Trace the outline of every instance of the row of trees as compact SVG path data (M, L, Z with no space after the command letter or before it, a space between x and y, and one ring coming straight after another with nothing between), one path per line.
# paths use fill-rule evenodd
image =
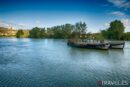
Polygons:
M40 28L37 27L33 28L32 31L31 29L29 33L30 33L29 37L32 38L45 38L46 36L46 32L45 28Z
M125 29L124 25L123 24L120 20L116 20L114 21L113 21L110 23L110 27L104 30L100 30L102 31L99 33L86 33L87 29L87 26L85 22L79 22L73 25L74 24L68 24L60 25L48 28L42 28L36 27L32 29L29 31L28 32L28 33L22 30L18 30L17 34L15 35L18 37L27 37L25 36L32 38L64 38L62 39L69 38L83 38L84 34L85 36L85 38L90 38L94 39L92 38L99 40L107 39L110 40L130 40L130 32L124 33Z
M19 38L25 38L29 37L29 30L25 30L19 29L16 34L16 37Z
M87 26L85 22L79 22L74 25L70 24L66 24L52 27L50 28L46 28L48 29L36 27L31 30L30 31L30 37L33 38L69 38L78 37L81 35L79 34L86 33Z

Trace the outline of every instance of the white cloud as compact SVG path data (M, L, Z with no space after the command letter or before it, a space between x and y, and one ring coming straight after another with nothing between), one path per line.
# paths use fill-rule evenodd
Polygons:
M28 26L26 24L20 23L20 24L17 25L21 26Z
M36 22L37 24L41 23L38 19Z
M123 19L121 20L124 25L126 29L126 31L130 31L130 19L126 18L127 19Z
M114 12L109 13L116 16L124 17L122 16L126 16L126 14L122 12L118 11L114 11Z
M120 8L124 8L126 11L129 7L130 9L130 2L125 0L109 0L107 1L113 4L113 5Z
M5 23L2 21L0 21L0 27L9 27L10 25L6 23Z

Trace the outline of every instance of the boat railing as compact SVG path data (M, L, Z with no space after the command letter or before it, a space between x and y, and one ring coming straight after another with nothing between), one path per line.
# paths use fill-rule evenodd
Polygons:
M77 40L71 40L71 42L78 44L101 44L108 43L108 41L106 40L92 40L88 39L90 40L86 39L81 39Z

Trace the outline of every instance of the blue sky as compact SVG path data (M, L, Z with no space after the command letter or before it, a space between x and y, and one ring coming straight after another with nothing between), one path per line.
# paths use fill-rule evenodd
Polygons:
M124 24L126 28L126 31L130 31L130 0L0 0L0 26L12 26L18 28L28 28L28 29L36 26L43 27L50 27L67 23L75 24L77 22L82 21L87 23L88 29L87 27L88 32L99 32L99 31L108 27L109 27L109 23L114 20L117 19L121 20Z

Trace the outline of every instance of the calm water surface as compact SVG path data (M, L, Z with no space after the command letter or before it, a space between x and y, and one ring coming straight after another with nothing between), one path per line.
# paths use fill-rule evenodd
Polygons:
M124 50L111 50L107 51L99 50L81 49L77 48L73 48L66 45L66 40L43 39L25 39L5 38L1 38L0 41L0 87L100 87L97 83L97 81L101 80L120 81L125 80L129 82L130 82L130 42L126 42L126 44ZM120 86L118 87L122 87L124 86Z

